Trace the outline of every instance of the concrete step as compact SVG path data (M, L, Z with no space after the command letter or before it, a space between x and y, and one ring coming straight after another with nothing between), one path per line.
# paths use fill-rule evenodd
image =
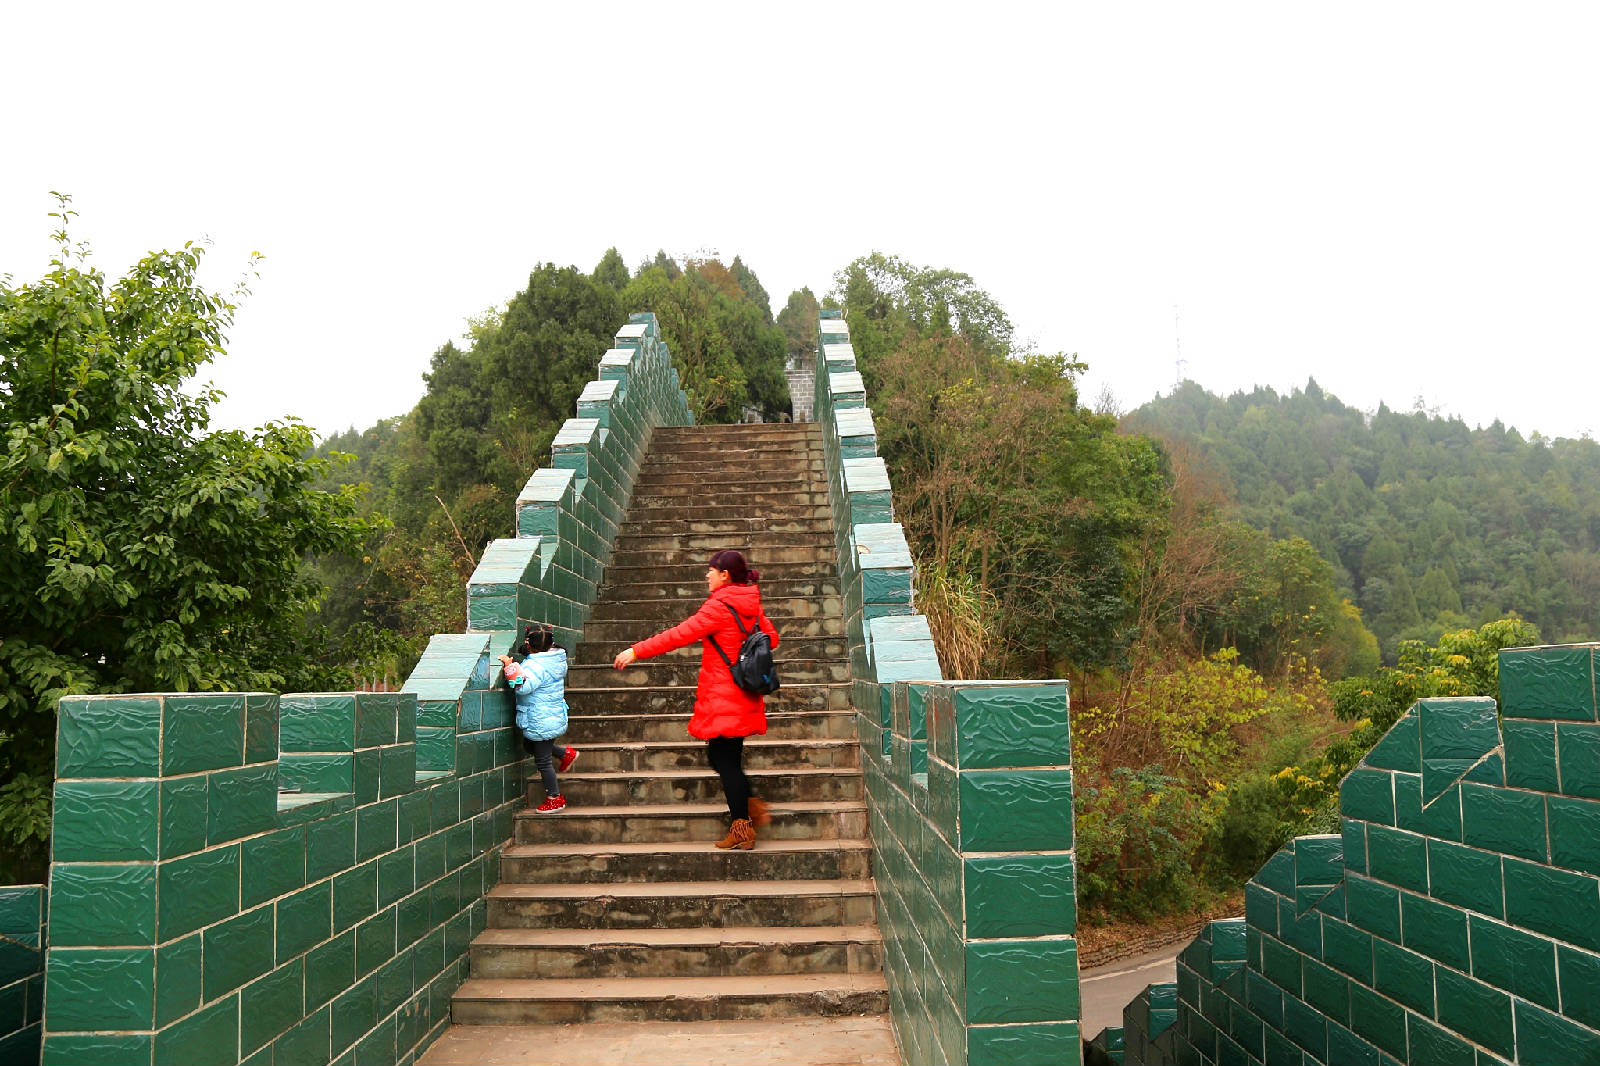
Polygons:
M753 439L812 440L820 443L822 436L820 424L803 422L793 423L765 422L761 423L702 424L688 426L663 426L655 429L651 440L653 452L669 444L685 440L742 440Z
M732 464L712 462L693 464L707 469L686 469L687 464L680 463L643 469L635 481L635 492L644 485L654 489L662 487L679 487L724 490L746 490L764 487L773 490L813 487L813 491L827 491L826 473L809 469L815 460L797 457L789 459L772 459L761 462Z
M576 688L625 689L650 686L695 686L699 674L700 650L697 645L641 662L620 671L607 664L575 664L569 667L568 683ZM788 659L781 645L774 656L782 685L842 683L850 680L849 662L841 658L815 659ZM731 657L735 649L723 649Z
M740 534L772 534L798 532L818 532L833 537L833 524L829 518L801 518L781 519L743 516L715 519L704 519L691 516L674 519L661 519L639 518L626 520L622 528L626 535L666 535L673 536L686 533L736 536Z
M789 503L770 503L756 510L743 504L731 505L715 497L700 503L681 501L663 501L651 506L640 505L638 501L631 501L626 517L626 523L669 520L674 521L701 521L746 520L757 517L776 522L783 522L807 519L831 521L832 513L830 504Z
M725 453L719 452L716 457L696 459L683 456L648 459L640 466L639 478L678 478L699 476L721 478L735 476L741 468L729 465ZM799 474L816 478L820 482L826 478L825 456L820 448L814 452L805 454L791 452L770 456L762 460L755 468L763 472L782 472Z
M774 545L757 540L737 545L736 549L744 554L749 566L765 574L771 572L777 575L779 566L791 571L798 563L811 567L822 563L834 570L837 564L836 550L832 544L806 544ZM726 538L716 538L717 546L692 547L680 546L646 549L624 548L613 551L607 568L662 568L682 567L698 571L703 579L710 558L729 543ZM807 568L806 573L816 572Z
M865 839L792 840L763 838L752 851L716 849L703 842L509 844L501 852L501 883L568 883L711 882L753 880L858 880L871 878L871 843Z
M624 978L552 981L532 979L467 979L454 995L451 1019L458 1024L550 1024L596 1022L729 1020L877 1014L888 1010L887 986L881 973L767 976L763 977Z
M498 884L486 894L489 929L645 929L778 925L806 927L866 924L873 922L874 890L872 880L806 880L784 881L767 878L740 881L585 884Z
M648 684L623 687L568 687L567 694L570 717L652 714L658 717L680 715L686 720L694 701L695 683L691 680L678 685ZM775 714L801 714L829 710L847 710L851 707L849 685L795 682L786 682L782 689L767 698L766 707L769 719ZM645 677L644 671L654 660L631 667L620 675ZM614 736L609 740L658 738Z
M471 974L481 979L539 977L543 979L700 976L757 976L804 973L861 973L881 970L882 939L875 925L850 926L629 929L487 929L472 940L469 951Z
M670 601L639 601L643 606L630 617L590 617L583 627L583 642L608 642L628 646L684 620L685 613L681 605L674 608ZM764 603L768 619L786 643L803 638L818 637L842 637L844 633L844 620L839 614L797 615L785 611L781 612ZM788 604L794 601L779 601Z
M581 749L589 744L625 737L648 741L680 740L686 738L693 697L692 691L678 690L681 694L671 703L675 714L659 711L636 714L572 714L563 741ZM853 739L857 737L855 711L848 707L848 686L833 686L844 691L844 706L800 712L767 711L767 739ZM789 692L784 688L778 695Z
M659 803L629 806L568 806L565 810L545 815L528 810L519 811L514 820L514 840L519 843L562 842L620 842L705 841L708 847L726 834L729 820L726 805L720 801L700 803ZM859 838L867 835L865 803L859 799L772 805L772 823L758 831L763 839L832 839Z
M586 809L601 806L623 806L658 803L717 803L724 799L720 778L710 769L691 770L579 772L575 769L559 778L560 788L571 806ZM805 804L821 801L860 800L863 794L863 781L860 769L795 767L755 769L747 764L746 769L753 793L769 801ZM542 798L542 787L533 791Z
M731 538L723 533L676 532L669 534L635 533L625 525L613 544L613 552L658 551L694 552L696 560L704 560L706 552L715 552L727 546ZM763 553L769 553L776 549L803 547L825 549L831 552L837 547L831 531L818 530L803 532L754 531L736 542L743 544L759 544Z
M785 631L773 623L781 640L773 655L781 667L784 662L829 659L846 660L849 654L843 635L802 636ZM633 639L599 640L585 630L585 638L575 650L573 667L592 665L610 665L621 651L657 631L647 626L635 627L640 636ZM653 664L667 660L686 651L694 652L694 662L699 663L699 643L690 648L641 662L628 669L651 669ZM722 647L731 658L737 654L737 644Z
M593 743L582 747L580 761L574 765L574 772L597 773L629 773L700 769L708 766L705 741L684 739L678 741ZM859 748L854 740L776 740L758 736L745 739L744 759L747 770L785 769L789 768L850 769L859 767Z
M752 485L708 487L704 485L636 485L629 506L629 518L652 507L682 507L686 504L708 503L720 507L741 507L748 513L759 513L767 507L794 508L806 505L825 506L830 502L825 486L812 487L809 483L792 489L780 487L765 488Z
M612 601L672 600L681 612L680 620L692 614L706 597L705 563L700 563L693 578L668 578L659 567L641 568L607 567L599 594L601 608ZM764 604L768 599L830 597L842 605L840 583L836 573L820 573L801 576L763 575L760 585Z

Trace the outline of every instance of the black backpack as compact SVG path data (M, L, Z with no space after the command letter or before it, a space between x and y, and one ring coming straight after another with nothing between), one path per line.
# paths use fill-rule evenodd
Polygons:
M743 637L737 662L730 661L713 636L706 638L728 666L735 684L743 691L757 695L771 694L781 687L776 671L769 637L758 625L747 630L732 606L724 604L731 614Z

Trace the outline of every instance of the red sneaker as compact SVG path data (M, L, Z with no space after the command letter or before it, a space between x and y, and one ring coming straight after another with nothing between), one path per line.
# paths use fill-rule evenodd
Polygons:
M577 760L580 753L578 749L569 746L566 750L566 754L559 762L557 769L557 773L565 773Z
M537 813L551 813L563 810L566 806L566 802L563 795L557 794L548 797L540 804L535 809Z

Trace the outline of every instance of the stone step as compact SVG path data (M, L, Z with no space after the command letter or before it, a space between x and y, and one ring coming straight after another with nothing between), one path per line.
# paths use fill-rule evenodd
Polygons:
M749 566L765 574L771 571L776 576L780 568L789 573L797 566L807 567L803 573L816 572L810 568L822 563L831 569L836 568L836 551L832 544L773 545L757 541L735 545L745 556ZM703 546L613 550L607 568L660 568L682 567L689 571L698 571L703 579L710 558L722 547ZM716 538L716 544L727 547L727 538Z
M617 599L601 602L592 609L589 622L629 621L641 619L656 620L673 624L683 620L699 608L698 602L690 603L661 598L635 600ZM833 619L842 624L842 598L835 596L773 596L764 583L762 587L763 605L770 619L785 617L793 619Z
M770 456L753 465L741 467L730 465L722 454L715 458L693 459L680 456L664 460L648 460L640 466L639 479L663 479L672 480L694 477L733 479L753 472L761 476L776 474L812 477L820 483L825 483L826 467L823 453L819 450L809 454L792 453Z
M833 524L829 518L801 518L781 519L743 516L717 519L704 519L691 516L674 519L628 519L622 527L626 535L663 535L674 536L687 533L712 535L769 534L800 532L818 532L833 537Z
M775 458L758 462L731 464L712 461L693 464L680 463L643 468L635 480L635 491L644 486L655 487L678 486L734 490L764 487L774 490L810 486L822 491L827 491L826 473L810 469L817 460L797 456L790 458Z
M617 740L622 737L647 741L665 741L686 739L693 697L692 691L678 690L682 693L672 703L673 710L682 713L650 712L636 714L572 713L564 742L582 748L591 743ZM799 712L767 712L767 732L761 735L770 739L853 739L857 737L855 711L848 706L848 686L833 686L844 691L843 706Z
M665 599L677 602L680 620L693 614L707 595L705 576L706 565L701 563L694 578L667 579L660 568L607 568L600 590L600 606L615 600L635 601ZM764 572L760 585L763 599L830 597L842 604L840 585L836 572L791 577L776 575L769 578Z
M501 883L568 883L712 882L746 880L858 880L872 877L871 843L864 839L762 839L752 851L716 849L704 842L508 844L501 852Z
M637 715L643 714L664 717L679 715L686 721L694 702L695 683L691 680L679 685L651 684L626 687L568 687L567 695L570 717L574 719L592 716ZM769 721L774 714L805 714L819 711L851 709L849 685L790 682L766 700ZM640 676L652 660L628 669L624 674ZM620 736L608 738L613 740L653 738Z
M738 486L718 486L710 490L704 485L636 485L628 508L629 518L652 507L682 507L686 504L712 503L719 507L740 507L748 514L760 513L767 508L793 508L806 505L823 506L830 502L825 486L812 487L810 482L794 489Z
M655 601L650 611L641 609L632 617L591 618L584 624L583 641L619 643L625 647L684 620L681 606L674 609L670 601ZM770 606L765 610L769 620L785 642L810 637L843 637L844 621L838 614L807 616L774 611Z
M480 978L539 978L552 979L615 977L735 976L874 972L881 969L881 936L874 925L791 927L734 926L717 929L486 929L473 940L468 951L472 976Z
M602 806L626 806L646 804L715 803L723 801L722 783L716 773L708 768L697 770L632 771L625 774L617 771L587 772L572 771L560 777L560 788L572 807L587 809ZM859 800L863 796L863 780L859 768L796 767L755 769L747 764L746 768L753 794L772 802L807 804L822 801ZM542 787L534 788L535 795L542 798Z
M498 884L486 893L489 929L590 929L697 928L722 925L735 926L785 925L793 927L867 924L873 922L874 888L870 879L785 881L768 878L737 881L585 884Z
M773 558L769 553L776 549L803 547L826 549L831 552L837 547L832 533L824 530L797 532L752 531L743 537L735 539L721 533L678 532L670 534L634 533L625 526L613 543L613 553L639 551L674 551L682 553L694 552L696 560L704 560L706 552L714 552L727 546L731 539L738 544L758 544L765 558Z
M490 1024L512 1025L592 1022L733 1020L880 1014L888 1009L888 989L882 973L872 974L809 974L760 977L622 978L552 981L533 979L467 979L453 997L452 1019L457 1025Z
M628 842L697 841L714 842L726 835L729 819L725 803L662 803L628 806L570 806L562 811L545 815L523 809L514 818L514 840L519 843L560 842ZM773 805L771 823L759 831L762 837L774 839L837 839L867 836L865 803L856 799Z
M780 668L784 663L827 659L847 660L848 652L845 638L841 635L803 636L787 632L773 623L781 640L773 655ZM639 635L633 639L599 640L586 631L585 637L575 651L573 667L592 665L610 665L620 652L657 631L647 625L637 628ZM690 648L640 662L627 669L652 669L654 664L664 662L686 651L691 652L698 664L700 647L699 642ZM737 643L724 645L722 650L732 658L737 655ZM734 641L741 639L734 635Z
M770 503L758 509L753 509L744 505L731 505L715 498L697 504L692 501L664 501L644 507L631 500L626 518L627 523L650 521L705 521L765 519L771 521L789 521L809 519L831 521L832 512L829 504L788 503Z
M700 650L698 644L692 648L680 650L635 664L624 670L617 670L608 664L573 664L568 671L568 683L574 687L624 690L637 687L692 686L696 684L700 667ZM841 658L788 659L781 645L774 656L782 685L841 683L850 681L849 662ZM723 649L731 656L737 649ZM774 697L782 697L782 688Z
M655 429L652 436L652 451L661 446L683 440L714 439L748 439L767 438L787 440L800 439L822 441L821 425L813 422L764 422L759 423L698 424L690 426L663 426Z
M675 741L592 743L582 747L580 759L572 772L599 773L628 773L702 769L708 766L705 741L684 739ZM747 770L758 770L803 767L822 769L859 768L859 748L854 740L777 740L758 736L745 739L744 758Z

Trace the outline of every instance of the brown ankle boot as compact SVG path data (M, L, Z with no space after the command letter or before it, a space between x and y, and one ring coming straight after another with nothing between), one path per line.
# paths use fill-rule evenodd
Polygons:
M768 803L757 797L751 796L748 800L748 811L753 828L763 828L771 822L771 816Z
M740 819L733 822L726 837L715 844L718 849L727 849L752 850L756 837L754 829L749 819Z

